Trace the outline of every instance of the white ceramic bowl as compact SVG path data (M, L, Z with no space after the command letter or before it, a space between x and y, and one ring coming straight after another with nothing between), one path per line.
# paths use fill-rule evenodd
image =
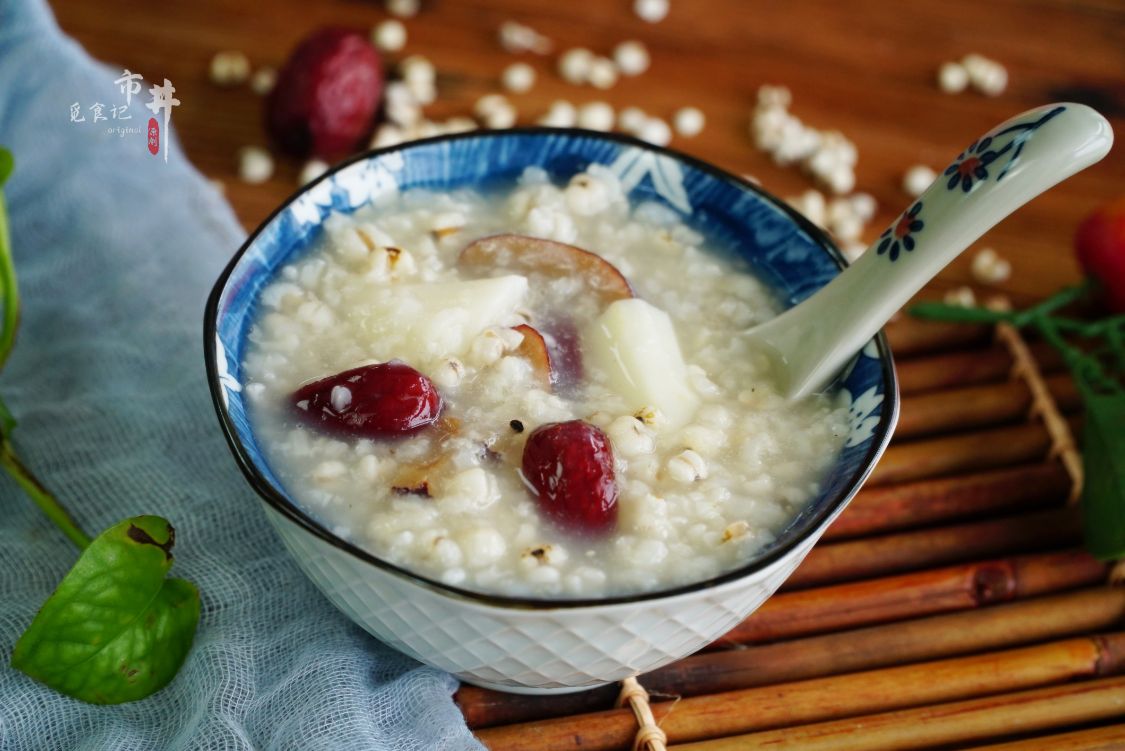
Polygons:
M409 572L339 538L286 494L261 452L245 412L240 385L243 348L259 290L281 264L307 246L330 211L351 211L387 191L423 186L433 189L488 185L518 176L527 166L539 166L563 180L597 162L617 172L631 199L658 201L679 212L686 222L746 257L789 306L805 298L837 274L843 259L821 232L777 200L744 181L684 155L619 136L575 130L516 129L439 137L359 156L339 166L292 197L250 237L217 282L208 303L205 322L205 348L209 381L219 420L237 461L260 497L267 516L302 569L337 607L376 637L399 650L473 684L512 692L541 693L581 690L649 671L696 651L736 625L776 591L858 489L887 445L898 415L897 381L884 337L873 339L841 378L839 386L853 395L850 432L844 449L822 485L822 492L764 549L735 570L704 582L659 592L594 600L553 601L481 595Z

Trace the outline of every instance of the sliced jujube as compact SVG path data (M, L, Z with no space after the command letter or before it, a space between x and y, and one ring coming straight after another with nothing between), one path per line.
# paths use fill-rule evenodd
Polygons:
M530 236L511 234L501 234L478 239L464 248L459 256L458 265L463 269L481 271L507 270L525 274L541 274L549 278L570 277L582 279L589 290L599 298L603 304L633 297L633 292L625 276L611 263L597 254L572 245Z

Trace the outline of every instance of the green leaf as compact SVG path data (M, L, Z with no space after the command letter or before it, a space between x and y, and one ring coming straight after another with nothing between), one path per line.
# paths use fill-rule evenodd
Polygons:
M12 657L12 666L64 694L95 704L114 704L146 698L172 680L190 649L200 612L199 594L194 585L182 579L165 579L172 564L173 527L164 519L154 516L140 516L124 520L103 532L88 546L16 644Z
M1125 557L1125 393L1118 392L1110 395L1087 393L1085 397L1086 412L1083 436L1084 468L1084 486L1082 500L1086 547L1096 557L1107 560Z
M0 187L4 184L14 168L14 158L11 152L0 145Z

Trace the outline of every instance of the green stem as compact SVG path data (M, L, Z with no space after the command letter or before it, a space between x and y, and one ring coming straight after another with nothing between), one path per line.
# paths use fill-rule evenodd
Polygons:
M4 440L0 445L0 465L19 485L53 523L80 549L85 549L92 540L81 529L68 512L17 457L8 441Z
M1013 323L1019 327L1029 324L1066 306L1086 295L1091 287L1091 282L1087 280L1081 284L1063 289L1030 308L1018 313L1013 316Z
M20 302L14 264L10 250L10 241L6 209L2 193L0 193L0 293L2 300L3 327L0 331L0 370L4 367L14 345L18 323Z
M1032 319L1032 323L1048 343L1052 345L1062 356L1073 376L1076 384L1086 400L1098 393L1115 393L1121 391L1121 386L1112 378L1106 374L1097 359L1072 346L1061 334L1055 320L1047 314L1039 314Z
M1090 282L1063 289L1032 307L1022 311L1000 311L977 307L968 307L938 302L923 302L911 307L910 314L925 319L962 323L994 324L1004 322L1020 328L1030 325L1040 317L1048 316L1085 295L1090 287ZM1104 327L1120 326L1125 317L1119 316L1101 321L1086 323L1070 319L1058 319L1067 321L1063 328L1087 336L1101 336Z
M19 459L12 448L10 435L15 426L15 421L5 405L0 400L0 465L46 515L79 549L84 549L92 542L56 498ZM0 289L2 312L2 327L0 331L0 370L5 365L14 346L19 320L20 299L11 248L6 208L2 192L0 192Z
M1104 333L1110 351L1113 357L1114 365L1120 373L1125 374L1125 332L1125 327L1109 327ZM1125 315L1121 318L1125 321Z
M1106 337L1119 339L1125 328L1125 314L1093 321L1081 321L1061 316L1054 316L1053 318L1059 330L1086 338Z

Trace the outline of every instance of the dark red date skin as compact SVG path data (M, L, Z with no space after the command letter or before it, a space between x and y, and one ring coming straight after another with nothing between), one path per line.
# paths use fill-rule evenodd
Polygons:
M299 388L290 398L294 414L304 423L324 431L352 436L383 439L409 436L435 423L440 416L443 404L441 397L433 383L423 374L400 361L390 361L352 369L311 382ZM334 389L347 389L339 392L333 398Z
M616 527L618 494L611 443L605 433L595 426L579 420L542 425L529 435L522 457L522 474L535 493L541 511L559 526L569 531L588 536L604 536Z
M374 124L382 96L383 77L381 57L366 35L351 29L330 27L316 30L304 38L280 71L277 83L265 100L265 127L275 144L288 153L301 157L312 155L331 161L347 155L364 143Z

